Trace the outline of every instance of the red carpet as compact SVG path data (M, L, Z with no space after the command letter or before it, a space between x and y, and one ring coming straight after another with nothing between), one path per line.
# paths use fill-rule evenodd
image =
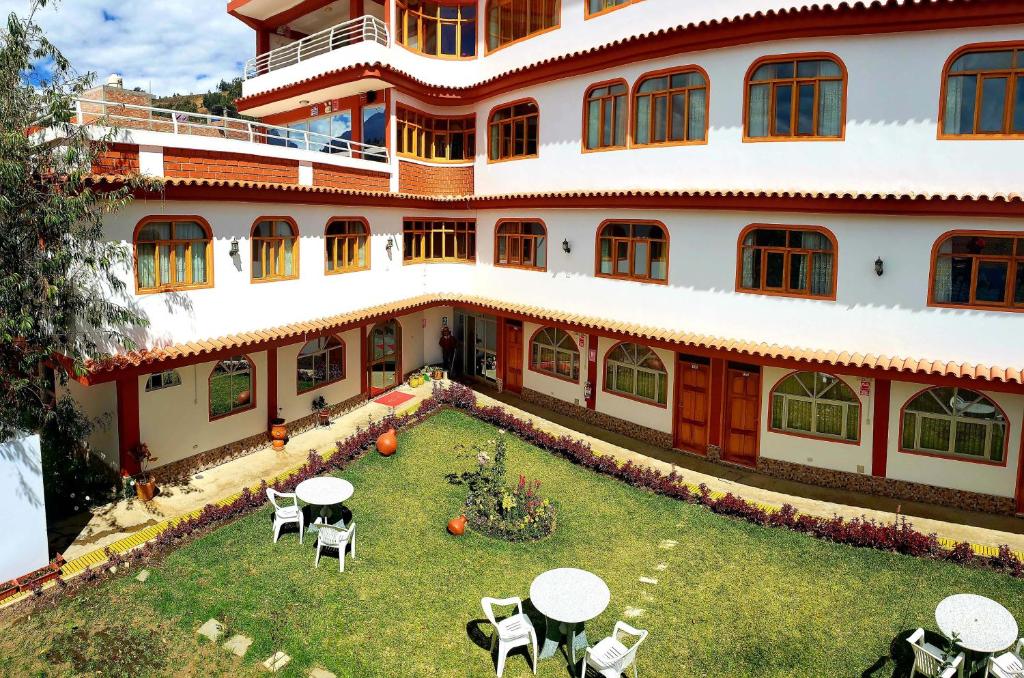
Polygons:
M393 392L374 400L374 402L388 407L396 407L414 398L414 396L409 394L398 391Z

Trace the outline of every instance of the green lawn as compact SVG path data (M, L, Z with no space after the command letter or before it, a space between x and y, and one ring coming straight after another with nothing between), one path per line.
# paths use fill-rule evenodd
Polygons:
M449 484L444 475L466 469L471 463L456 445L496 439L497 430L455 411L445 411L400 436L399 454L389 460L372 453L343 473L357 489L349 504L358 526L358 556L340 575L333 555L313 570L313 541L300 546L294 531L273 545L267 509L224 528L171 554L144 585L127 576L91 589L49 611L0 627L0 672L4 675L63 675L73 673L70 663L51 663L68 647L67 634L72 627L123 635L126 626L154 633L136 640L162 667L144 675L257 675L256 663L280 648L295 658L285 675L304 676L317 665L345 677L494 676L479 601L482 596L526 596L536 574L560 566L582 567L603 577L612 591L610 608L588 627L592 643L607 633L628 606L645 610L630 622L652 632L639 654L640 676L904 676L890 657L893 640L919 625L934 628L934 606L948 594L970 591L996 598L1024 621L1024 581L943 563L835 545L784 530L763 528L712 514L705 509L645 493L579 468L510 437L508 475L541 478L542 492L560 505L555 536L538 544L512 545L471 534L459 540L446 534L445 523L458 512L466 488ZM256 641L243 661L195 638L194 629L211 616L227 621L231 630L252 636ZM548 678L569 675L564 660L543 660L537 675ZM510 657L505 676L532 676L524 657ZM675 549L658 548L662 540L677 540ZM640 576L657 577L657 586L638 582Z

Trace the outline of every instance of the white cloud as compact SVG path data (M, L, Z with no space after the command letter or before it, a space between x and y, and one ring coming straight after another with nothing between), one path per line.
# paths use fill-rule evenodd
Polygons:
M206 91L214 88L221 79L229 80L242 74L243 62L255 53L254 31L226 13L226 0L65 0L55 3L53 7L42 9L37 17L47 36L64 54L80 73L93 72L100 83L111 73L122 74L126 88L141 87L158 95ZM26 14L29 4L28 0L0 0L0 12L4 26L9 12Z

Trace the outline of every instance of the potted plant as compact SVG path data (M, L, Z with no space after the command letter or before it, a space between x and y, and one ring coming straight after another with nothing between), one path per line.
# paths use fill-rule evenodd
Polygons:
M318 415L318 420L320 425L325 426L329 425L329 412L327 402L323 395L318 395L313 399L311 407L312 411Z
M272 420L271 425L270 433L272 440L273 448L276 450L282 450L285 446L288 435L287 432L286 421L282 418L279 417Z
M158 460L151 453L146 443L141 443L134 449L134 455L140 466L140 473L133 478L136 492L138 499L145 502L152 500L156 492L156 486L155 477L146 470L149 463Z
M434 380L442 380L444 376L443 369L439 366L434 366L430 368L433 375L432 376Z

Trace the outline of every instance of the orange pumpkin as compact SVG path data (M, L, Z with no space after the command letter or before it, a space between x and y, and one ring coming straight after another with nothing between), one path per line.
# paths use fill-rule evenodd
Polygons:
M393 455L397 450L397 437L394 429L389 429L387 432L378 437L376 444L378 452L385 457Z

